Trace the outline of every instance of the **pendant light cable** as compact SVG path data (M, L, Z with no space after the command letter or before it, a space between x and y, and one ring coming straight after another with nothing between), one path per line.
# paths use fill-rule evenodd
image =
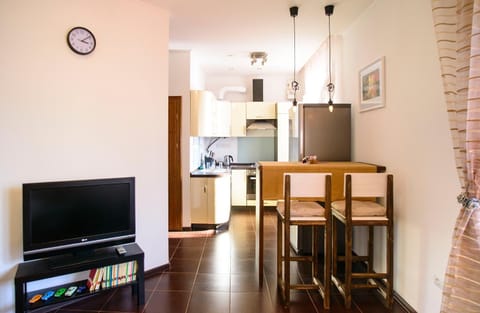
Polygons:
M298 7L294 6L295 7L290 7L290 15L293 19L293 60L293 80L291 84L291 86L294 92L293 106L297 105L296 93L299 88L299 84L296 80L296 29L295 18L298 14Z
M329 95L329 102L328 100L329 107L329 111L333 113L333 106L332 95L334 92L335 87L333 83L332 84L331 56L331 30L330 17L333 13L334 7L333 5L328 5L326 6L325 7L325 13L328 17L328 45L329 47L328 52L329 56L328 60L329 66L329 83L327 84L327 88Z

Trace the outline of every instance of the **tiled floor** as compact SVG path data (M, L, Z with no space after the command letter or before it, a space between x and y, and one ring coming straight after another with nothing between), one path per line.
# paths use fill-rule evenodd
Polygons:
M264 284L263 288L259 288L255 252L255 219L253 210L233 210L229 229L211 237L195 238L170 239L170 269L160 275L146 278L146 304L137 308L135 298L127 286L64 307L56 312L126 312L199 313L230 313L324 312L321 297L315 292L298 291L292 293L292 301L288 310L283 307L276 288L275 266L276 228L274 213L268 213L265 219L265 253ZM333 295L331 312L377 313L392 312L397 313L404 312L396 303L392 311L385 309L375 296L365 292L355 295L352 310L346 310L339 295L332 287Z

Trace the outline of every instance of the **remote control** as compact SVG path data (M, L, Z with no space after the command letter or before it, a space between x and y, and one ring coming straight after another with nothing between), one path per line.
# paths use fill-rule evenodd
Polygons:
M124 247L117 247L116 250L117 254L121 256L122 255L126 254L127 251L126 250Z

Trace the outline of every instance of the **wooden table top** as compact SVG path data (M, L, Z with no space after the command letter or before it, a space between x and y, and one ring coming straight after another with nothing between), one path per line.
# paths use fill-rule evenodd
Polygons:
M276 200L281 198L283 194L282 185L283 187L283 177L284 173L293 172L326 172L332 174L332 201L343 199L344 173L354 172L381 172L385 171L385 167L367 163L359 162L322 162L312 163L290 162L261 161L257 163L257 169L259 170L262 192L261 191L263 200Z

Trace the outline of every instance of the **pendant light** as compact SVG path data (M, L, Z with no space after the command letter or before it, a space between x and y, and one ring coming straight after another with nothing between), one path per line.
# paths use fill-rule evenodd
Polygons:
M329 95L329 102L328 100L329 107L329 111L333 113L333 106L332 95L334 92L335 87L332 81L331 59L331 38L330 21L330 17L333 13L334 9L334 5L328 5L326 6L325 7L325 13L328 17L328 50L329 48L328 54L329 60L328 58L329 72L329 83L327 84L327 88Z
M299 84L296 80L296 34L295 23L295 19L298 14L298 7L296 6L292 6L294 7L290 7L290 15L293 19L293 65L294 63L293 70L293 80L291 84L294 93L293 106L297 105L296 93L299 88Z

